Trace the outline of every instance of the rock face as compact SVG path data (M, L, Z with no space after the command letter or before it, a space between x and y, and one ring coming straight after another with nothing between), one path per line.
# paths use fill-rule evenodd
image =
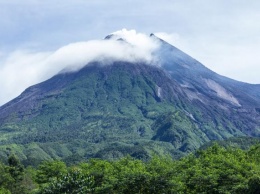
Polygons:
M110 158L117 158L126 154L145 159L152 153L165 154L170 154L177 157L194 150L210 140L222 140L231 137L247 136L260 137L260 85L253 85L236 81L216 74L191 57L166 42L160 40L160 47L154 54L157 60L155 64L137 63L131 63L123 61L115 61L107 65L103 63L93 62L76 72L61 73L46 81L28 88L19 96L0 108L0 154L2 158L6 157L10 151L14 152L27 164L35 164L45 159L64 159L69 162L73 160L80 160L92 157ZM150 39L159 39L152 34Z

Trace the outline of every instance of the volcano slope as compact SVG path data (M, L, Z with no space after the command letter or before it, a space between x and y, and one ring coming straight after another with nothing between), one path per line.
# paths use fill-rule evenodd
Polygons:
M173 46L151 34L150 38L159 41L160 47L153 53L157 60L151 64L143 62L110 61L104 62L93 61L77 71L71 72L61 72L48 80L28 88L19 96L8 103L0 107L0 157L4 162L10 153L15 153L25 165L36 165L43 160L56 159L62 159L70 163L92 158L115 159L128 154L134 157L146 160L153 154L168 154L174 157L179 157L198 148L205 143L214 140L223 140L232 137L260 137L260 85L255 85L239 82L219 75L208 69L197 61Z

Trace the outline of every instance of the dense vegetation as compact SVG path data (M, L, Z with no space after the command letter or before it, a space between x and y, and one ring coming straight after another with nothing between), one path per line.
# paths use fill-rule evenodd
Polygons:
M128 156L116 161L111 161L96 159L92 159L87 162L79 163L76 165L67 166L63 161L46 161L40 164L37 168L29 167L24 167L14 155L10 155L6 164L0 163L0 194L7 194L11 193L16 194L30 193L37 194L82 193L155 193L211 193L209 194L218 193L250 193L255 194L260 192L260 144L255 145L246 151L236 148L225 148L217 144L215 144L205 150L198 151L194 154L191 154L179 160L174 160L169 157L162 157L154 156L152 159L145 162Z

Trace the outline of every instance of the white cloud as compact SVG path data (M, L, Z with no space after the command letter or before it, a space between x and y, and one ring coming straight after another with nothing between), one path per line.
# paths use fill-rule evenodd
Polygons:
M155 49L158 45L153 40L152 42L150 37L144 34L140 33L138 33L134 30L129 30L123 29L119 31L117 31L112 33L116 39L119 37L125 40L132 45L140 49L141 50L150 52Z
M120 41L112 39L106 40L95 40L84 42L73 43L63 47L54 52L41 52L35 53L27 51L17 51L10 54L1 62L3 63L0 67L0 87L2 91L0 94L0 105L10 100L18 95L26 88L31 85L38 83L47 79L64 69L71 71L75 71L81 68L91 61L98 61L103 62L104 60L109 61L120 60L132 62L137 61L150 61L153 59L152 52L156 49L158 45L156 41L141 33L136 33L134 30L128 31L124 29L122 31L118 31L114 33L118 38L124 38L126 41Z
M46 69L45 64L41 62L48 57L49 53L33 53L17 51L8 56L5 60L1 60L3 64L0 67L0 86L1 90L0 97L0 104L2 104L13 98L23 91L27 87L33 84L37 83L37 81L41 81L45 78L44 74Z

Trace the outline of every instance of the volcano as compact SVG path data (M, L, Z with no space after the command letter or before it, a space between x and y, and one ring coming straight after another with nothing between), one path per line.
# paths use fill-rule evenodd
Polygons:
M68 162L72 162L95 158L112 159L119 158L128 154L133 157L146 160L153 154L168 154L177 158L195 150L204 144L213 140L224 140L234 137L260 137L260 85L239 82L217 74L204 66L199 62L175 47L152 34L147 38L159 45L151 52L152 60L135 60L111 59L93 60L87 63L79 69L72 71L63 71L49 79L26 89L20 96L0 107L0 155L3 160L12 152L18 156L24 164L36 165L43 160L56 159L62 159ZM133 47L126 38L112 33L102 41L115 41Z

